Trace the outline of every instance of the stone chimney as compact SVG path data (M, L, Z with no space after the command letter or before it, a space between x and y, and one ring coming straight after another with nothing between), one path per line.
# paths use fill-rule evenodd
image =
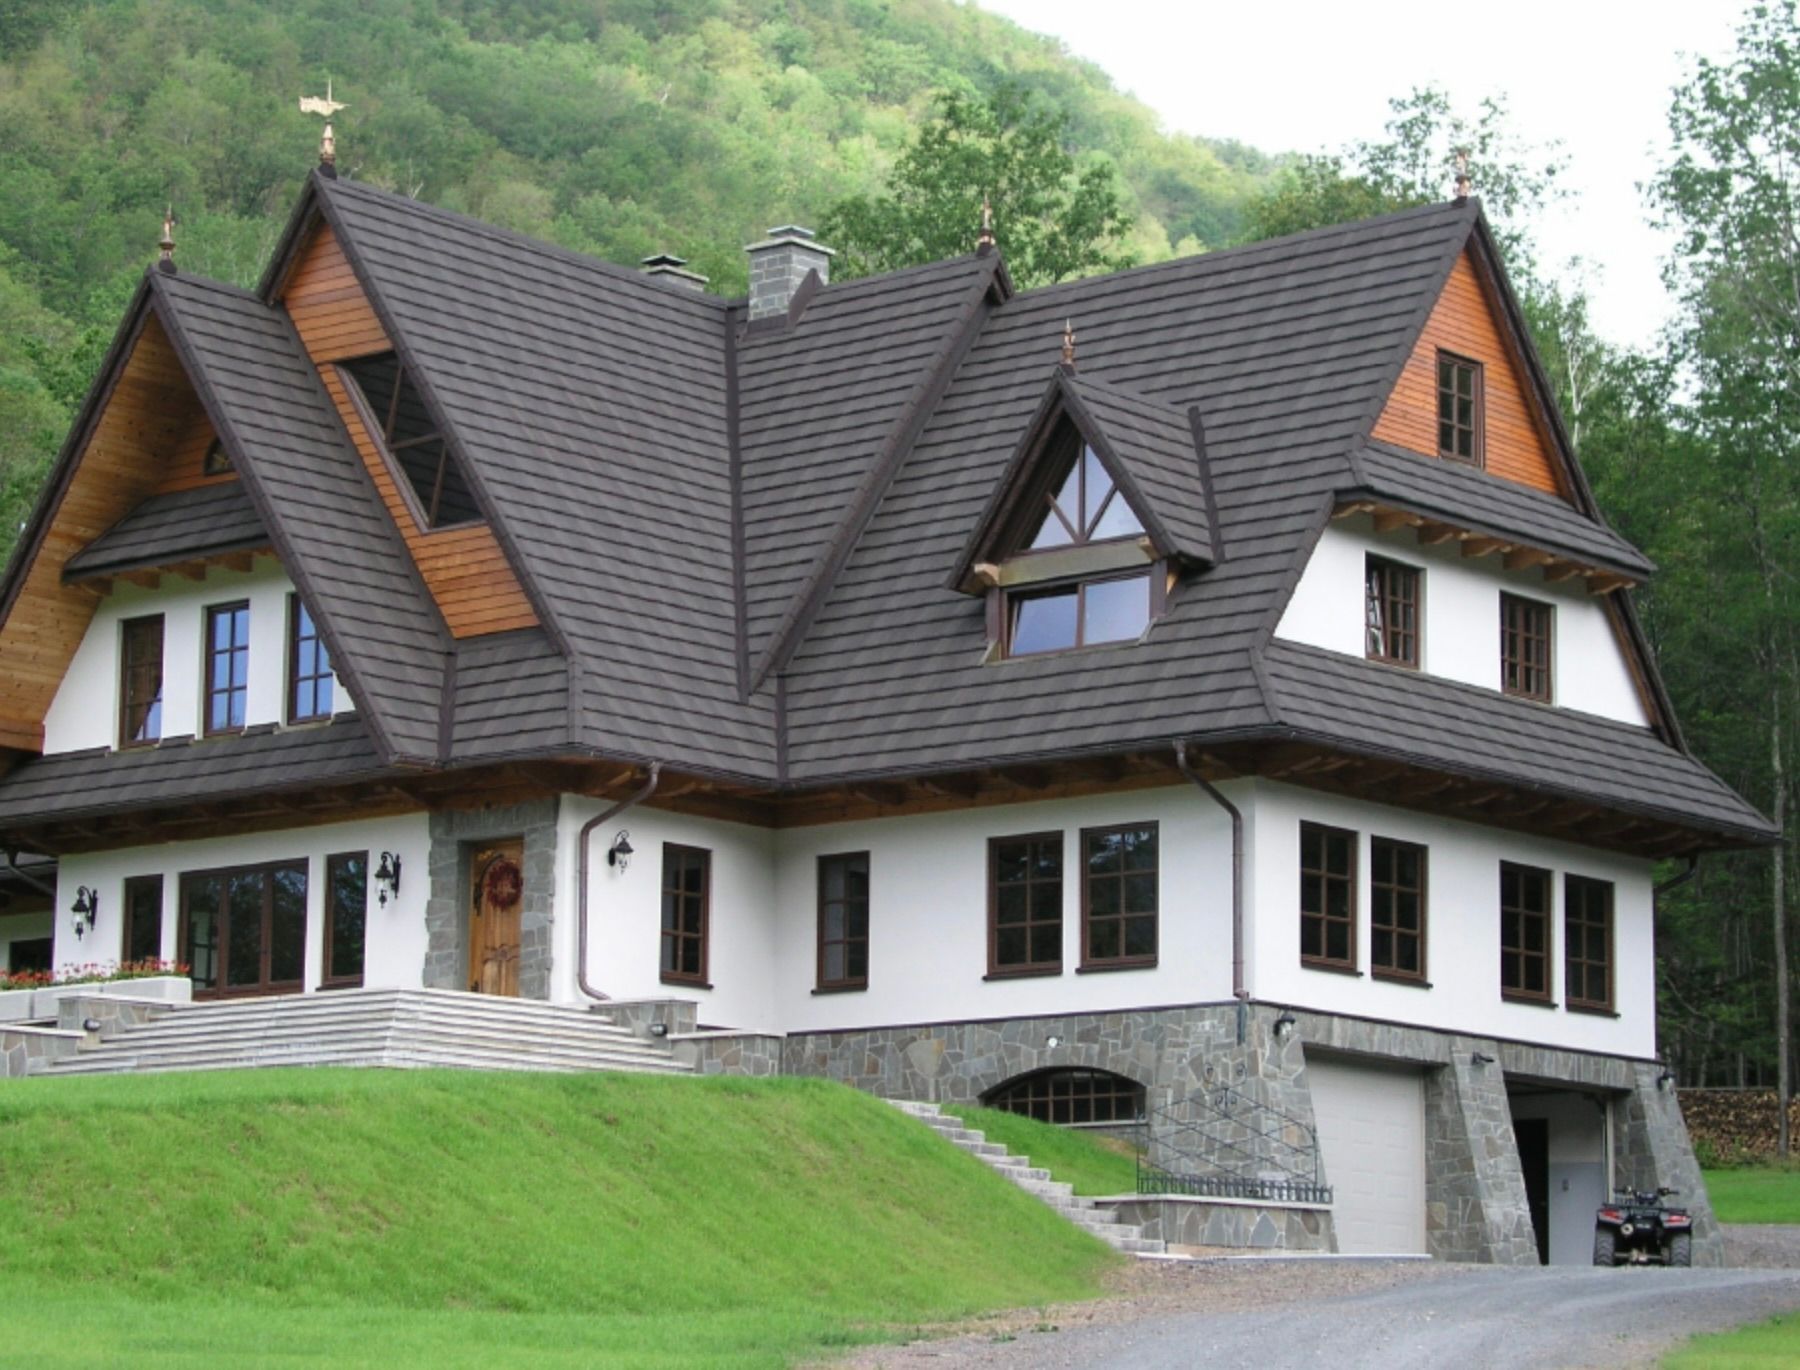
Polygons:
M667 253L660 253L642 258L639 269L646 275L689 289L703 291L709 279L700 273L687 269L687 260Z
M829 283L832 250L817 243L813 231L794 225L770 228L764 240L746 245L750 260L749 321L754 322L766 318L787 316L794 297L809 271L816 271L821 285Z

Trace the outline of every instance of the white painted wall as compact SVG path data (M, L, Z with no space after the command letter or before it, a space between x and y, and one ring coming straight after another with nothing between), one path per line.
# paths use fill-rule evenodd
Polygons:
M203 730L204 636L207 607L247 599L251 605L249 690L246 706L246 725L280 722L284 716L287 663L287 597L294 587L274 557L259 556L248 573L212 565L201 582L166 575L154 590L118 581L97 609L45 718L45 754L116 746L120 725L119 673L122 620L160 612L164 617L162 737L198 736ZM348 714L354 707L341 681L333 680L334 711Z
M589 983L615 999L675 998L695 1000L700 1024L757 1031L781 1030L772 995L776 948L773 908L775 834L771 830L640 806L592 832L589 841ZM662 848L667 843L702 848L712 852L708 961L711 990L660 981ZM555 898L553 998L565 1002L586 1002L576 985L578 831L604 807L596 800L567 795L559 816L557 892ZM606 853L620 829L628 830L634 853L623 872L606 864Z
M1250 970L1252 991L1257 999L1332 1012L1587 1051L1649 1057L1655 1054L1652 864L1645 860L1259 780L1255 786L1253 834L1247 860L1254 931ZM1304 967L1299 952L1299 825L1306 820L1358 831L1358 976ZM1429 848L1427 988L1372 979L1369 975L1369 840L1370 834L1424 844ZM1554 1009L1502 1001L1499 983L1499 865L1503 860L1538 866L1554 871L1551 972ZM1569 872L1611 881L1615 888L1615 1017L1569 1012L1563 1005L1563 875Z
M1365 656L1365 558L1371 553L1420 568L1423 605L1422 668L1427 673L1497 691L1501 684L1499 650L1499 594L1504 590L1553 604L1552 676L1555 704L1644 727L1649 724L1622 649L1601 603L1578 580L1547 584L1541 568L1509 573L1496 558L1464 559L1455 544L1421 547L1412 531L1375 534L1371 517L1362 514L1327 526L1278 625L1276 636L1357 657Z
M163 878L162 958L177 959L180 875L185 872L296 859L309 861L307 948L304 985L310 990L318 985L323 967L325 856L336 853L368 850L372 873L382 851L394 851L402 860L401 889L384 907L378 903L372 880L368 903L365 986L409 989L420 985L426 943L424 913L428 891L429 841L426 815L417 814L254 834L168 843L62 857L58 873L55 962L59 969L76 964L119 960L123 925L123 883L128 877L160 874ZM67 911L82 884L100 893L99 915L92 931L79 941L73 934Z

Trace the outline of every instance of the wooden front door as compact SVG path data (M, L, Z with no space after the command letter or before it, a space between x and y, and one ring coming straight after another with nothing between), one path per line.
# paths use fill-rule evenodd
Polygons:
M523 839L505 839L477 849L471 862L470 949L470 991L508 997L518 997L521 931Z

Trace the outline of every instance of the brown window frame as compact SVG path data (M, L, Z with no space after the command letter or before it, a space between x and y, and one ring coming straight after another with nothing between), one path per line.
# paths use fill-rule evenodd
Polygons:
M308 934L304 924L310 921L311 868L308 858L292 859L180 872L178 879L178 914L177 959L190 964L190 979L197 966L189 941L191 933L190 903L193 886L203 880L218 878L224 891L231 876L258 874L264 876L259 980L255 985L231 987L226 982L229 972L229 929L228 896L221 899L215 966L217 981L212 988L193 987L194 999L225 999L265 996L303 990L305 975L305 950ZM273 922L273 873L284 870L298 870L304 881L300 976L291 980L273 981L269 979Z
M983 1106L1062 1126L1135 1124L1143 1121L1147 1111L1147 1088L1129 1077L1097 1068L1047 1067L1014 1077L982 1095ZM1098 1111L1109 1116L1094 1116Z
M686 985L710 989L709 973L710 909L712 854L710 849L665 842L663 846L659 909L659 970L662 983ZM679 900L689 896L678 886L671 888L669 883L671 858L698 857L701 865L702 878L699 896L699 929L691 932L679 925L669 927L661 906L672 893ZM689 941L698 942L698 973L666 968L667 948L673 939L678 949L672 963L678 967L681 963L680 946Z
M1484 364L1477 360L1441 349L1436 354L1437 371L1436 379L1438 446L1438 457L1481 468L1485 466L1484 418L1485 402ZM1453 411L1451 416L1452 436L1465 431L1469 433L1470 451L1467 455L1444 445L1444 403L1446 392L1443 369L1447 367L1467 369L1471 373L1471 423L1466 427L1457 422ZM1460 398L1453 385L1448 391L1453 404Z
M1418 567L1389 558L1370 554L1365 557L1365 652L1368 659L1416 670L1420 667L1423 623L1422 602L1423 575ZM1409 616L1410 627L1395 627L1396 610ZM1376 635L1380 636L1380 647L1376 647Z
M1572 873L1564 873L1564 1004L1571 1011L1611 1014L1615 1007L1614 983L1616 891L1613 882ZM1577 953L1577 926L1585 933L1581 939L1585 952L1589 932L1598 927L1603 946L1600 958ZM1587 890L1599 895L1603 906L1598 918L1588 917L1584 898L1578 900L1577 889ZM1604 981L1604 996L1597 999L1585 993L1591 979L1596 973Z
M1031 659L1102 647L1122 647L1138 642L1161 617L1166 606L1167 576L1164 562L1158 562L1115 572L1027 584L996 591L1000 608L1000 642L1003 659ZM1147 579L1147 613L1144 628L1136 637L1108 639L1090 644L1085 639L1085 604L1088 588L1098 584L1140 579ZM1071 645L1018 653L1014 647L1020 607L1023 602L1069 593L1075 592L1075 640Z
M422 535L483 526L487 523L466 468L451 446L447 430L439 428L393 445L391 435L398 415L401 390L411 379L406 363L392 348L387 352L342 359L334 363L341 386L349 397L365 431L382 458L392 482L406 506L418 532ZM395 387L388 399L386 417L377 414L373 397L365 395L362 384L349 364L392 355L395 367ZM436 440L441 444L430 509L418 493L398 453L403 449ZM445 482L453 467L478 511L476 517L450 522L437 522L432 514L442 500ZM415 379L411 387L421 406L426 403Z
M207 477L215 477L235 474L234 466L220 439L215 436L204 452L202 462L202 476Z
M328 649L319 630L317 621L296 592L288 595L287 659L285 677L284 715L289 726L329 720L334 714L336 686ZM320 699L320 681L325 682L324 691L329 706L324 711L304 714L297 708L303 684L311 686L315 703ZM323 661L324 671L318 672L302 671L302 647L307 641L314 645L314 664ZM301 631L302 617L313 627L311 637L303 637Z
M248 724L251 633L251 601L244 599L206 607L204 615L202 724L204 737L240 735ZM228 685L222 690L214 685L214 664L219 655L238 653L241 649L244 661L244 683L241 688ZM221 615L243 613L244 638L240 647L234 635L231 645L221 650L215 645L214 624ZM214 726L214 700L222 696L227 699L227 717L230 717L229 697L239 693L243 696L244 722Z
M817 890L817 936L816 989L822 992L861 990L868 988L869 942L869 906L870 852L864 850L819 855L816 864ZM850 897L847 884L844 897L834 900L828 895L827 872L829 863L861 862L866 891L860 900ZM834 980L826 972L828 947L843 946L845 975ZM827 910L835 902L843 905L843 936L836 938L827 937ZM850 975L851 948L859 944L862 948L863 972L861 976ZM862 906L862 935L851 936L851 909L859 901Z
M1425 984L1428 977L1429 883L1429 848L1424 844L1370 835L1370 972L1373 978ZM1380 878L1380 852L1383 847L1416 854L1418 863L1418 884L1414 886L1399 883L1396 865L1394 877L1385 881ZM1416 896L1418 903L1418 927L1410 931L1399 926L1395 907L1400 896L1409 893ZM1399 944L1406 937L1417 941L1417 970L1407 970L1400 965ZM1379 959L1382 934L1389 938L1390 956L1385 963Z
M1301 965L1309 968L1356 973L1358 966L1358 931L1359 835L1356 831L1303 820L1300 825L1299 875L1300 879ZM1339 875L1330 871L1328 853L1318 868L1308 867L1306 851L1308 831L1316 831L1327 839L1340 838L1347 840L1349 856L1347 873ZM1347 925L1347 954L1342 958L1332 957L1326 952L1314 956L1306 951L1306 926L1309 919L1315 919L1322 925L1319 941L1322 948L1329 948L1329 927L1336 922ZM1342 883L1347 889L1347 913L1341 917L1330 914L1327 890L1332 882ZM1309 913L1306 908L1308 880L1322 881L1318 913Z
M1043 831L990 838L988 844L988 979L1057 975L1062 974L1064 933L1063 888L1066 879L1066 862L1063 850L1064 834L1060 831ZM1057 875L1053 881L1028 874L1022 883L1025 888L1026 917L1023 923L1027 955L1030 951L1034 930L1055 921L1057 956L1053 961L1026 961L1002 964L998 960L999 924L998 920L1000 891L999 864L1001 847L1021 843L1037 844L1041 842L1055 842L1057 855ZM1051 882L1058 886L1055 920L1033 918L1031 912L1033 887Z
M320 977L320 989L345 989L363 986L366 977L370 870L369 851L363 850L329 853L324 859L323 917L323 938ZM339 911L337 899L338 873L341 866L352 861L360 861L363 869L363 936L362 961L354 975L335 975L333 967L333 948Z
M155 746L161 740L163 719L162 714L166 640L164 615L159 613L124 619L120 625L120 700L119 749ZM134 633L140 633L147 641L149 625L155 626L154 692L150 700L141 703L147 727L150 711L155 710L156 721L155 736L133 738L133 715L140 707L140 699L133 689L148 670L148 663L137 661L134 654Z
M1502 691L1508 696L1552 704L1554 697L1554 651L1555 605L1502 591L1500 598L1500 663ZM1541 667L1534 665L1518 652L1530 641L1541 641L1543 652ZM1535 686L1530 683L1532 671L1542 677Z
M162 959L162 938L164 877L160 874L127 877L124 881L122 899L122 923L119 961L123 964ZM147 956L134 955L132 945L139 923L135 910L135 896L140 892L153 892L155 903L155 950Z
M1080 950L1079 970L1083 972L1102 970L1151 968L1157 965L1160 951L1160 827L1156 820L1085 829L1080 832L1081 873ZM1091 841L1132 832L1150 834L1157 863L1147 870L1120 868L1118 872L1095 875L1092 870ZM1154 883L1154 907L1149 914L1127 912L1124 906L1127 877L1150 875ZM1096 922L1119 923L1118 940L1121 954L1114 956L1092 956L1092 929ZM1153 950L1147 954L1126 954L1128 924L1146 917L1151 922ZM1104 881L1113 881L1119 885L1118 913L1095 915L1092 910L1094 885Z
M1554 873L1548 869L1511 862L1502 862L1500 866L1499 935L1501 996L1506 1001L1548 1006L1554 1004ZM1509 907L1505 897L1505 877L1509 871L1519 873L1522 899L1525 877L1538 877L1542 882L1544 908L1535 911L1520 903ZM1509 915L1542 923L1542 948L1535 952L1528 948L1524 921L1520 922L1518 936L1509 944L1507 924ZM1542 991L1526 988L1524 970L1527 959L1542 962ZM1519 985L1507 984L1507 959L1510 955L1519 958Z

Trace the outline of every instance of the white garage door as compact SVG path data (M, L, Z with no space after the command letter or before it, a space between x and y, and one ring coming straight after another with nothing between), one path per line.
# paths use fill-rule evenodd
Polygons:
M1334 1190L1334 1224L1341 1253L1422 1253L1425 1249L1425 1159L1423 1079L1418 1073L1311 1060L1307 1064L1326 1178Z

